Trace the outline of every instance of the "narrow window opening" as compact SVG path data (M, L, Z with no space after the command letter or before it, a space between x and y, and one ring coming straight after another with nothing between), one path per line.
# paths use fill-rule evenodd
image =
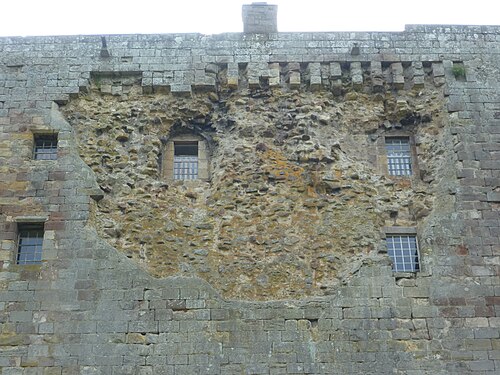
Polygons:
M410 144L409 137L387 137L385 141L387 156L388 169L389 175L396 176L408 176L412 175L411 147Z
M393 262L393 270L396 272L418 272L420 269L420 262L418 252L418 247L416 235L386 235L387 252Z
M38 264L42 264L42 249L44 233L44 228L42 223L34 223L32 224L23 224L18 226L18 250L16 259L16 263L20 265Z
M194 180L198 178L198 141L174 141L174 179L179 180Z
M42 134L34 136L34 159L39 160L57 160L57 149L58 139L57 134L50 135Z

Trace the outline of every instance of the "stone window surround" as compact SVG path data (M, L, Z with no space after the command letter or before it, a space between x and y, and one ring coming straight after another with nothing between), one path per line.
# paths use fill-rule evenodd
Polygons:
M168 181L174 181L174 172L173 174L174 164L175 142L198 142L198 176L197 180L206 181L210 180L209 161L209 149L207 140L200 135L196 134L178 134L167 139L164 143L162 156L161 171L162 176ZM188 181L186 180L175 180L178 181Z
M21 267L30 266L40 266L44 260L43 253L43 239L42 242L42 252L40 261L35 263L27 263L29 264L18 263L18 258L20 242L20 234L21 228L30 226L37 227L43 231L45 238L45 224L49 218L45 216L19 216L14 218L14 222L15 222L17 226L16 231L16 244L15 249L13 252L13 264Z
M387 236L393 236L402 235L415 236L417 244L417 256L419 265L419 269L413 272L409 272L392 271L396 277L415 277L419 274L422 274L423 268L422 259L419 245L417 227L388 226L383 228L383 238L384 244L383 248L385 253L387 253L387 249L386 240Z
M174 141L174 180L194 180L198 179L198 156L199 152L198 148L199 144L199 141Z
M408 137L385 137L386 154L388 173L392 176L409 176L413 174L412 166L411 147L410 142Z
M32 129L33 139L33 145L32 149L33 155L33 159L38 161L42 160L46 160L50 161L57 160L58 156L58 132L54 131L46 130L42 130ZM48 150L51 152L47 152L37 153L37 141L45 139L51 139L51 141L55 141L56 147L55 149L51 147L49 148L43 148L43 150ZM40 158L40 155L46 155L51 156L48 158Z
M376 145L378 158L377 168L380 174L384 175L389 178L398 180L405 179L411 179L419 175L419 174L416 143L413 134L407 131L399 130L390 130L384 134L378 140ZM388 168L388 164L386 146L386 138L408 138L410 146L411 160L411 168L412 172L411 175L403 175L399 176L390 174Z

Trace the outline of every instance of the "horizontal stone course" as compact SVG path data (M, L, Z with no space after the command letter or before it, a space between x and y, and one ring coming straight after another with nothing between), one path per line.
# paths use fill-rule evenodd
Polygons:
M0 38L0 237L1 241L0 304L0 373L7 374L328 374L386 373L396 370L409 374L496 373L500 370L498 259L499 238L498 139L498 26L410 25L401 33L317 33L225 34L207 36L196 34L104 36L110 56L102 57L102 36ZM447 220L423 219L418 230L421 255L425 260L423 272L413 275L393 275L390 264L369 259L323 296L262 302L224 299L204 281L192 277L156 279L96 236L88 222L100 196L94 175L77 154L72 127L61 118L53 101L64 105L102 79L113 83L101 85L99 93L126 99L131 86L138 85L144 95L165 94L188 98L208 92L216 96L226 89L236 96L247 90L314 92L321 98L333 95L341 102L350 101L342 95L343 85L351 87L359 100L368 86L372 93L407 91L418 98L420 89L442 87L447 99L444 111L433 114L433 121L441 121L446 145L455 145L453 152L435 158L449 158L456 170L440 170L439 177L426 186L447 185L434 204L451 204L444 197L453 197ZM44 265L24 267L13 265L17 236L13 216L47 214ZM59 131L60 157L56 162L31 162L31 130L37 127ZM452 74L455 61L467 67L465 80ZM401 190L390 199L396 204ZM351 147L342 140L339 149ZM353 54L356 43L360 54Z

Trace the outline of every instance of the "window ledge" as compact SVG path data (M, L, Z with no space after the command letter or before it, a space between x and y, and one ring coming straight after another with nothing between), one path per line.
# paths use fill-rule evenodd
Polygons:
M32 264L11 264L9 267L10 271L17 272L27 271L28 272L36 272L40 271L42 267L45 262L43 260L42 263Z
M14 221L20 223L42 223L48 221L48 217L46 216L18 216L14 218Z
M412 227L392 226L385 226L387 227L383 227L383 230L385 235L401 234L412 234L416 235L417 233L417 229L416 227Z
M396 279L407 278L416 278L419 271L411 272L403 272L393 271L393 275Z

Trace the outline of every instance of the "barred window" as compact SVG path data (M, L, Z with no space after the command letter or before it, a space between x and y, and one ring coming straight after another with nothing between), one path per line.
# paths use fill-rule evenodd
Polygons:
M409 138L407 137L386 137L385 142L387 155L388 169L389 175L396 176L408 176L412 174L411 150Z
M415 235L386 235L387 252L393 262L393 270L397 272L416 272L420 270L417 240Z
M43 224L37 224L27 224L19 225L18 230L18 250L16 259L16 263L20 265L39 264L42 262L42 248L44 233Z
M198 141L180 141L178 142L174 142L174 179L179 180L194 180L198 178Z
M51 135L42 134L38 135L36 134L34 138L34 159L39 160L57 160L57 149L58 139L57 134Z

